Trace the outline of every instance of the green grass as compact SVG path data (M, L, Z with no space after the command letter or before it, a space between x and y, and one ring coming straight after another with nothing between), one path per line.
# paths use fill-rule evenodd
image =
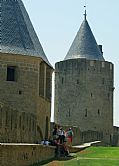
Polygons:
M84 159L85 160L82 159L80 160L73 160L69 162L69 160L66 164L65 162L61 164L63 165L61 166L119 166L119 161L113 161L105 160L107 161L103 160L97 160L99 159L95 160L91 160L91 159L86 160Z
M92 148L88 148L78 153L74 154L75 157L72 159L69 158L69 160L64 160L60 161L56 160L46 163L48 164L44 164L41 165L47 166L119 166L119 147L90 147ZM40 166L41 164L39 165L36 166Z
M81 157L87 157L94 158L92 157L96 158L94 157L99 158L108 158L119 159L119 148L117 147L92 147L87 149L83 151L82 151L78 154L77 155Z

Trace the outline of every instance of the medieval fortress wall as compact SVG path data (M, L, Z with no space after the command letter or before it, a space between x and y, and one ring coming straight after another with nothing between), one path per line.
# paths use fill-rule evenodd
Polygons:
M0 110L0 141L3 142L34 142L34 143L40 139L44 138L45 136L48 137L49 133L50 111L50 95L51 89L50 91L51 85L51 72L49 66L44 63L40 58L17 55L15 56L11 54L0 54L0 99L1 103Z
M113 81L113 65L111 62L103 61L92 60L80 59L71 59L56 63L55 70L55 81L56 79L55 86L55 119L56 123L64 125L74 126L78 126L81 131L90 131L90 130L99 132L104 134L104 138L107 134L107 142L110 142L111 136L113 133L113 92L114 88Z
M44 138L49 138L50 134L51 93L51 87L52 73L53 69L46 56L39 40L35 32L27 12L21 0L1 0L0 3L0 69L0 148L0 165L8 166L13 165L20 166L32 164L47 159L54 157L55 148L32 145ZM102 49L102 45L98 46L94 36L89 25L86 17L87 15L85 9L84 19L78 32L66 56L64 61L57 62L55 66L55 123L65 127L69 126L73 127L75 139L73 143L77 144L99 139L104 143L110 145L119 145L119 128L113 126L113 99L114 81L113 76L114 68L112 63L104 60ZM10 144L12 143L33 143L29 144Z
M0 143L0 166L25 166L38 165L42 165L41 161L42 162L48 160L50 160L54 158L55 151L55 147L41 145L31 144L12 144Z

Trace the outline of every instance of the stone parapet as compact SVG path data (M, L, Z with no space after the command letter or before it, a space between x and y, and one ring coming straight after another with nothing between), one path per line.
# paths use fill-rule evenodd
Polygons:
M54 158L55 154L55 147L48 146L44 145L30 144L0 144L0 166L29 166L33 164L37 163Z

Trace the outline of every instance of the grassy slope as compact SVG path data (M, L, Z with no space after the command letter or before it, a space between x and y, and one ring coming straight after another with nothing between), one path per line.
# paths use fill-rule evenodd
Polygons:
M75 154L77 156L71 160L61 161L56 161L50 162L47 164L43 164L46 166L119 166L119 148L117 147L93 147L89 148L79 153ZM39 165L38 165L36 166L41 166Z
M78 156L83 157L89 157L104 158L111 158L116 159L114 158L119 159L119 148L117 147L92 147L88 149L86 149L86 150L79 153Z
M77 165L84 166L119 166L119 148L111 147L92 147L90 148L85 150L79 153L77 153L77 158L72 160L73 161L67 161L66 163L62 163L62 165L67 166L79 166Z

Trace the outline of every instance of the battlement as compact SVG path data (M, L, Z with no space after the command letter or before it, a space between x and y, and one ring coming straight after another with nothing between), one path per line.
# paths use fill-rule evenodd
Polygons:
M63 71L61 72L65 71L63 72L67 71L70 72L70 71L74 72L72 71L82 70L94 72L103 72L107 70L113 71L113 63L106 61L91 60L83 59L71 59L69 60L61 61L56 63L55 66L56 72L58 72L58 70Z

